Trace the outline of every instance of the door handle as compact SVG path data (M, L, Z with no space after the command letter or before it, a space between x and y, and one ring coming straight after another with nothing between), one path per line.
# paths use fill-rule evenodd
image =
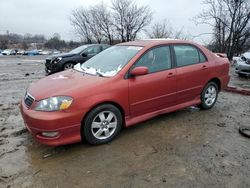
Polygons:
M208 69L207 65L203 65L201 69L201 70L205 70Z
M171 72L169 74L168 72L167 78L170 78L175 77L175 74Z

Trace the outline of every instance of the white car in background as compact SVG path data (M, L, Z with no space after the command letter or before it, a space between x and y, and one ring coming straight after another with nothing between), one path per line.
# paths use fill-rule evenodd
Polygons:
M6 50L2 51L2 55L16 55L16 51L13 49L4 49Z
M236 62L235 72L240 76L250 76L250 52L245 52L247 53L243 53L240 57L240 58L237 59Z

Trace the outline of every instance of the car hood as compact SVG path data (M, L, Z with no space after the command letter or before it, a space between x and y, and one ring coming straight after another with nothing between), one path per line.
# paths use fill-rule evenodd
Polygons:
M47 98L54 96L58 96L62 95L74 97L77 93L81 92L82 93L86 91L86 92L93 89L91 88L99 87L99 85L103 85L110 78L101 77L93 75L90 75L79 72L75 70L69 70L61 72L46 77L39 80L35 82L33 82L27 90L27 92L33 96L36 100L39 100Z
M47 57L49 58L46 58L51 60L56 58L59 57L65 58L75 56L73 55L77 55L73 53L60 53L62 54L58 54Z
M247 59L250 59L250 52L247 52L242 55L243 56Z

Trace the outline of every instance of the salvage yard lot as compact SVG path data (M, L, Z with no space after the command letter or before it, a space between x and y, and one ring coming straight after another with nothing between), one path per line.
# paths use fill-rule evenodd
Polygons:
M23 96L28 85L34 81L45 76L44 63L45 56L21 57L2 57L0 59L0 137L0 187L66 187L184 187L250 187L250 151L249 146L250 140L241 136L238 132L239 125L249 125L250 115L250 96L221 92L214 108L207 111L201 111L197 108L192 107L158 117L122 131L119 137L109 144L97 146L90 146L84 143L58 147L50 147L39 144L26 131L17 105ZM232 83L247 82L241 78L234 78Z

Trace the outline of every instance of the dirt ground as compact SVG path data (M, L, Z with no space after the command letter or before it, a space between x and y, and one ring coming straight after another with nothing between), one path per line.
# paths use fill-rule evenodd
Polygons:
M146 188L151 187L192 187L245 188L250 187L250 139L241 136L238 132L239 125L249 125L250 119L250 96L221 92L214 108L207 111L202 111L197 108L192 107L158 117L122 131L118 138L109 144L98 146L90 146L85 143L81 143L58 147L50 147L38 144L25 129L18 107L18 103L23 96L26 88L31 82L44 76L44 56L36 56L32 57L0 57L0 176L0 188L44 187L48 188L101 187L109 188L124 187ZM249 80L235 77L232 83L249 83Z
M233 86L239 88L243 88L249 90L250 90L250 77L239 77L237 73L235 73L235 66L232 66L230 70L231 79L230 80L229 86Z

